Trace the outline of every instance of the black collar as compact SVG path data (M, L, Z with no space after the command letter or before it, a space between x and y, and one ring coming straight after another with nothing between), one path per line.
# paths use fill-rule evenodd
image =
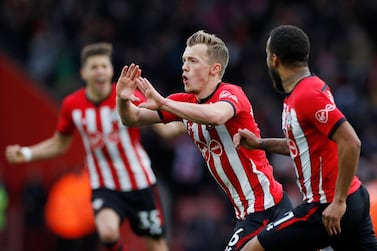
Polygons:
M197 99L198 103L201 104L205 103L212 97L219 87L222 82L220 81L217 85L215 89L210 95L205 98L201 99Z

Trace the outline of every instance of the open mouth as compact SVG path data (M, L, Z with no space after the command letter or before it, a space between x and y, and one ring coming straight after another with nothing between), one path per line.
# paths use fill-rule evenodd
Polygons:
M184 75L182 77L184 85L185 84L188 82L188 78Z
M94 82L96 82L96 84L100 85L104 85L106 82L107 81L100 79L98 79Z

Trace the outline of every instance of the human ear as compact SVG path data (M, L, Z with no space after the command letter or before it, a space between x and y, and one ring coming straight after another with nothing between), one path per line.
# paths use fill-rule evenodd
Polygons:
M211 73L215 74L219 74L220 73L222 68L221 64L217 63L216 63L212 65L210 69Z
M277 55L276 54L272 54L272 66L277 67L279 66L280 62L280 61Z

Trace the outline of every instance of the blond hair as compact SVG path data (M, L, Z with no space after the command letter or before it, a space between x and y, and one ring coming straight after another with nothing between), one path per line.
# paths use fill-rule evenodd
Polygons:
M223 41L220 38L213 34L210 34L202 30L200 30L193 34L188 38L186 42L186 46L189 47L193 46L197 44L203 44L207 45L207 54L212 64L213 63L219 63L222 67L220 74L220 77L223 77L224 73L229 61L229 52L227 47Z

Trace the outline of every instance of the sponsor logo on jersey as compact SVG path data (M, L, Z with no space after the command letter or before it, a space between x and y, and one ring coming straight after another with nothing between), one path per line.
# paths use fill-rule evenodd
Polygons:
M321 123L327 123L329 114L329 112L335 110L335 108L336 108L334 104L326 104L325 108L323 109L318 110L315 114L315 118Z
M219 96L219 99L229 99L229 98L233 100L238 103L238 99L237 96L234 95L229 92L230 91L225 90L221 92Z
M104 147L106 143L111 143L116 144L120 141L119 134L117 131L112 131L112 132L105 135L101 132L94 132L88 133L88 138L91 149L96 149Z
M210 160L211 156L212 155L218 157L222 155L223 151L223 149L220 143L216 140L211 140L207 145L206 143L199 141L194 141L201 152L203 156L207 163Z

